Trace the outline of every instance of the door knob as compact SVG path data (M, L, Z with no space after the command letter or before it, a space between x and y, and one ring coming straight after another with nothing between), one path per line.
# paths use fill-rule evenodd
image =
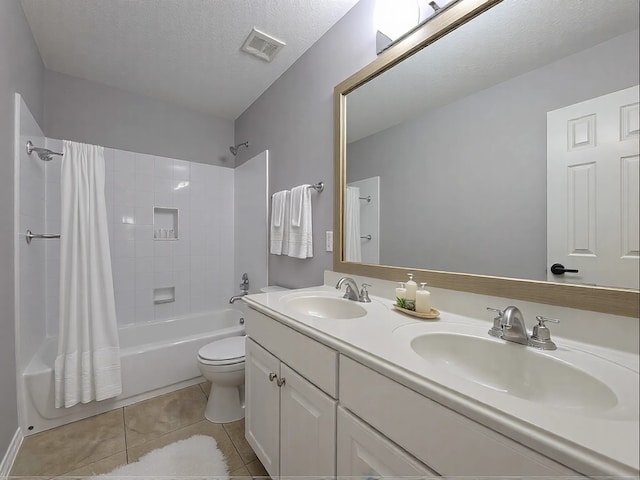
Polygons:
M563 267L565 266L559 263L554 263L550 268L551 273L555 275L562 275L565 273L578 273L578 269L570 269Z

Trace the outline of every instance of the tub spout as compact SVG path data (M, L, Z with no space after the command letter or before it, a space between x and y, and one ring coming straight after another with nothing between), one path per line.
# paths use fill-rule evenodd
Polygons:
M230 298L229 303L232 304L237 300L238 300L247 295L249 293L246 291L242 291L241 294L233 296Z

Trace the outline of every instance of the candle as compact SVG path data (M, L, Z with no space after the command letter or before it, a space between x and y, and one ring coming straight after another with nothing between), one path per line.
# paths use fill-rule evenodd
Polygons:
M421 289L416 291L416 297L415 304L416 312L421 313L429 313L431 310L430 292L425 289L426 283L421 283Z

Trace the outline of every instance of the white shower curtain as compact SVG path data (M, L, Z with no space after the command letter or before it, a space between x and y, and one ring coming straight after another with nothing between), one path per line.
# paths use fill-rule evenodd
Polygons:
M96 146L64 141L61 177L61 223L59 332L58 353L55 363L55 407L71 407L79 402L86 403L93 400L102 400L119 395L122 391L120 365L120 356L114 295L104 186L105 182L104 148Z
M361 251L361 247L360 208L360 187L355 187L347 186L346 194L345 230L345 261L354 262L362 262Z

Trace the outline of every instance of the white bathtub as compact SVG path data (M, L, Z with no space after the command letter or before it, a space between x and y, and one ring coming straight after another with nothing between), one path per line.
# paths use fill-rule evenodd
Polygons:
M217 339L244 334L243 312L238 309L227 309L201 315L124 327L119 330L120 338L123 391L117 398L77 405L70 408L54 408L54 381L53 366L57 351L57 338L50 338L41 347L29 364L22 377L20 414L22 431L27 435L75 421L204 381L197 366L197 351L204 345Z

